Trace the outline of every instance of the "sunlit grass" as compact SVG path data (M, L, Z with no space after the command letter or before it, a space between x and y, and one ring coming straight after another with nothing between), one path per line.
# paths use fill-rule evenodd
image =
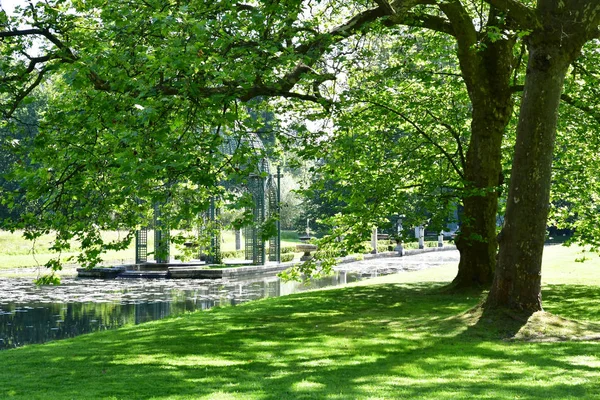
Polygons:
M20 231L13 233L0 230L0 269L7 269L42 266L57 255L49 250L54 238L53 234L43 235L34 242L24 239ZM104 264L109 265L121 264L134 262L135 256L134 244L133 241L127 249L119 251L109 251L102 255ZM235 237L233 231L222 231L221 251L235 251ZM68 258L77 256L78 244L73 240L72 250L63 252L60 257L65 264L76 263L75 259ZM299 241L297 233L289 231L283 235L282 246L295 246ZM108 231L103 233L103 239L113 241L125 237L126 232ZM148 248L152 251L154 243L153 234L148 234ZM181 253L173 244L171 250L173 257Z
M234 307L219 308L111 331L82 336L74 339L0 352L0 399L31 399L294 399L600 399L600 342L596 340L572 341L567 339L599 332L600 305L596 301L600 292L600 274L558 259L569 260L570 249L548 251L545 267L544 305L561 316L535 313L528 323L500 324L473 307L482 301L483 293L450 294L441 289L455 276L456 265L382 277L343 288L323 290L247 303ZM555 342L530 341L526 329L538 339L546 335L560 340ZM566 271L580 271L583 275L563 282ZM591 322L581 323L563 318L577 318Z

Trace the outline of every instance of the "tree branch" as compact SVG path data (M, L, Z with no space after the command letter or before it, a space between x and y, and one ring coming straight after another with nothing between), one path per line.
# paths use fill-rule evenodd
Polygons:
M45 28L32 28L32 29L4 31L0 31L0 38L16 37L31 36L35 36L39 35L43 36L55 45L59 49L65 52L66 55L65 60L69 60L74 61L76 58L70 49L55 35Z
M417 124L402 113L401 112L383 104L368 100L370 101L363 101L366 103L375 105L391 112L397 115L412 126L417 132L421 135L435 147L443 154L452 166L456 173L464 180L464 175L462 171L458 166L452 156L438 143L428 134L420 128Z
M457 55L461 66L461 69L467 88L472 96L480 88L482 81L483 83L481 60L477 53L476 47L478 40L477 32L470 16L458 0L451 0L453 1L441 3L439 7L449 19L458 45Z
M593 108L584 104L581 102L565 93L561 93L561 101L563 101L567 104L581 111L593 119L600 124L600 114ZM515 85L510 88L513 93L522 92L524 89L524 85Z
M564 93L561 93L561 100L573 107L583 112L593 119L600 125L600 116L596 110L589 106L583 104L579 101Z
M535 10L525 5L521 2L516 0L483 0L491 6L508 14L508 17L516 22L521 29L534 29L541 28L542 24L538 19Z
M374 0L374 1L378 6L380 8L384 10L385 10L388 15L395 15L396 13L392 6L390 4L387 0Z
M10 108L7 112L3 112L5 119L10 119L16 111L21 103L36 87L40 85L44 76L47 71L45 68L39 71L38 75L32 84L27 87L19 93L17 93L16 97L14 102Z
M431 116L437 123L446 128L455 140L457 144L457 149L463 171L465 170L466 162L466 158L464 153L462 144L459 133L449 124L442 121L429 110L427 110L427 114Z
M302 59L294 67L278 79L265 84L258 80L253 87L246 86L244 82L231 81L215 87L204 83L190 87L182 87L177 81L168 82L160 81L154 86L154 90L164 95L188 95L206 97L218 95L236 98L246 101L258 96L278 96L313 101L326 107L330 103L316 91L314 95L292 92L292 88L309 74L314 72L313 67L334 44L363 31L371 23L380 20L387 26L402 24L426 28L449 34L453 33L449 21L442 17L425 14L418 15L410 12L415 6L425 4L435 4L436 0L397 0L392 4L387 0L375 0L380 7L363 11L350 18L344 23L325 33L316 35L312 40L298 45L293 50L294 55ZM75 62L77 58L68 46L47 28L37 28L0 32L0 38L17 36L40 35L44 37L56 46L62 53L55 56L64 62ZM90 70L88 76L94 88L101 91L113 91L109 77L100 76L97 72ZM234 6L240 11L255 11L255 6L239 3ZM313 84L313 88L331 77L317 74ZM27 68L28 74L34 71L35 65L43 61L39 59ZM133 88L123 90L134 96L140 94ZM243 45L248 47L249 43Z

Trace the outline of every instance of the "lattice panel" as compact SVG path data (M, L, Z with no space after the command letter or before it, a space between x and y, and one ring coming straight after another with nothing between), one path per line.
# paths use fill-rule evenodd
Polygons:
M265 219L266 215L265 192L264 187L264 183L265 183L263 178L259 178L257 181L257 189L255 197L255 226L261 226ZM255 229L256 233L255 245L256 259L255 263L259 265L265 264L265 242L262 240L262 236L259 228Z
M276 186L271 178L269 179L268 192L268 217L271 217L277 215L279 211L278 208L278 199ZM278 235L269 238L269 261L280 261L280 241Z
M252 260L254 263L254 231L256 230L251 227L245 227L244 230L244 241L245 259L248 260Z
M211 246L209 258L209 263L217 264L222 262L221 253L221 237L220 235L221 231L219 225L219 217L220 211L218 207L216 207L214 198L212 199L210 204L209 215L211 231Z
M136 237L135 246L136 250L135 257L135 264L139 264L147 262L147 252L148 231L146 227L144 227L136 232Z

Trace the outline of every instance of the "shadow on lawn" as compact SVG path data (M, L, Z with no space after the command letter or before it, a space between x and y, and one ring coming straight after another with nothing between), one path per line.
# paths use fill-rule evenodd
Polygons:
M493 338L485 318L471 326L456 316L476 305L481 297L441 293L439 284L410 284L354 287L313 292L254 302L141 325L110 332L88 335L43 346L33 346L1 353L0 397L43 398L151 398L253 398L269 400L283 399L416 398L452 399L490 396L494 398L589 397L591 389L600 397L597 384L570 385L564 374L599 380L598 369L571 360L586 354L596 354L599 348L596 343L504 343Z
M600 322L600 287L579 285L545 285L542 291L544 306L547 311L560 315L566 318L591 321Z

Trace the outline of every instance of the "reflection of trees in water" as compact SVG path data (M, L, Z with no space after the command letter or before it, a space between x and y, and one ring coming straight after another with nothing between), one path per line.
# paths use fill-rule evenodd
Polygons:
M217 305L235 305L250 300L267 297L275 297L309 289L346 283L346 272L341 275L332 276L306 283L292 282L282 283L276 277L256 278L245 281L219 282L198 282L198 288L191 290L181 290L171 287L165 287L160 283L153 282L144 287L120 290L119 295L120 301L59 303L39 302L24 304L4 304L0 306L0 350L35 343L43 343L48 341L71 337L95 331L111 329L130 324L137 324L191 311L208 309ZM347 279L348 283L358 278L354 276ZM81 290L87 290L85 283L81 283Z
M0 348L8 348L33 343L41 343L52 340L77 336L78 335L99 330L109 329L135 322L136 305L127 305L104 303L79 303L55 304L38 303L28 305L29 309L24 309L13 305L3 306L4 311L13 311L13 313L0 315Z
M112 329L130 324L137 324L163 318L170 315L201 309L209 308L214 305L214 301L201 301L188 298L181 301L157 301L149 303L145 302L134 304L88 303L46 304L30 304L28 309L20 308L14 305L3 306L3 311L13 313L0 315L0 349L10 348L33 343L42 343L53 340L72 337L91 332L102 330Z

